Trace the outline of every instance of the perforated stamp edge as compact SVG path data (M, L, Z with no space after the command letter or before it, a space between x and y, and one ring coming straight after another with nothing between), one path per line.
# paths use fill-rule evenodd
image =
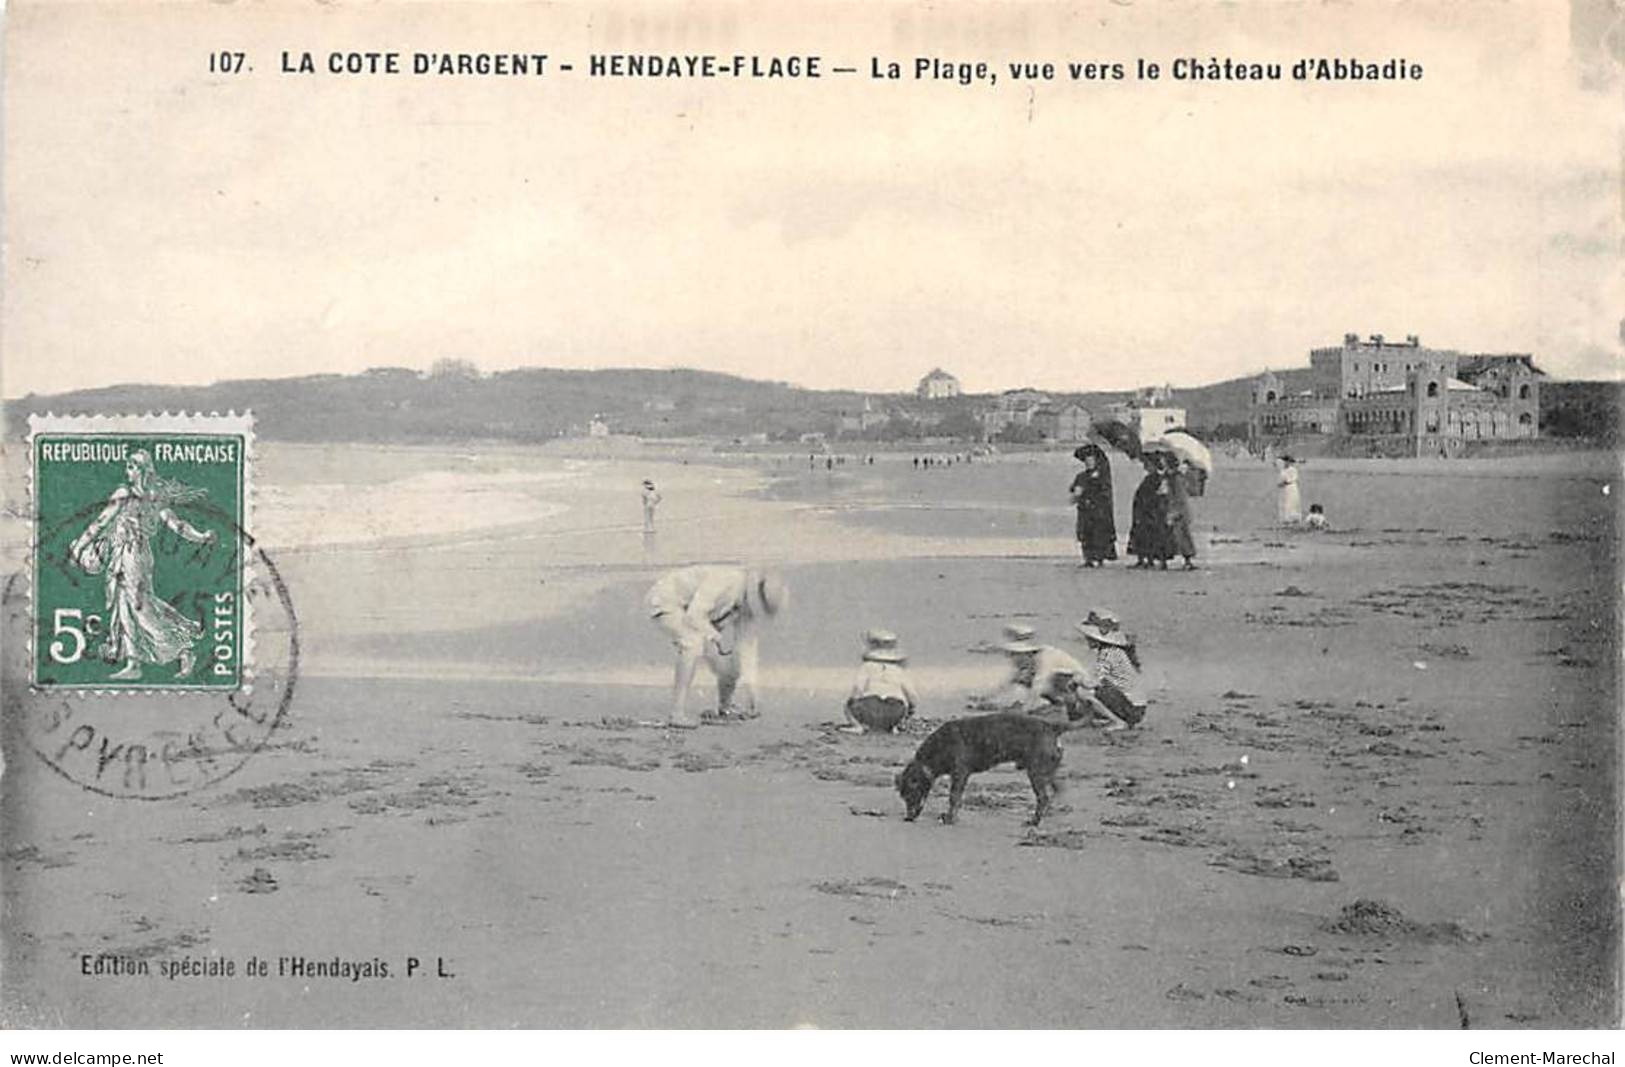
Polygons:
M198 696L252 692L254 655L253 598L246 594L255 579L253 526L255 445L252 410L223 412L152 412L139 414L35 413L28 415L26 479L28 507L29 537L25 565L28 626L27 649L30 692L70 692L77 695L109 697ZM38 499L35 479L37 436L58 433L92 435L127 433L241 435L243 442L241 501L237 550L241 603L239 684L235 687L197 686L158 683L126 687L39 686L36 682L35 597L39 528Z

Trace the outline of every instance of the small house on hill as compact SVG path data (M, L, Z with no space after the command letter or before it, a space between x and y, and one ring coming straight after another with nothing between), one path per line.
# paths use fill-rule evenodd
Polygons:
M939 367L932 370L919 381L916 390L917 397L922 400L935 400L952 398L961 394L961 388L959 380Z

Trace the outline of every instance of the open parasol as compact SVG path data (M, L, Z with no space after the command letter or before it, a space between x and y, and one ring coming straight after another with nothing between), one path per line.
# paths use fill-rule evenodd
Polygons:
M1141 446L1138 430L1113 417L1106 417L1094 421L1093 431L1096 436L1132 459L1139 459Z
M1182 429L1174 429L1164 433L1158 440L1190 464L1211 476L1213 469L1213 461L1211 453L1207 446L1187 431Z

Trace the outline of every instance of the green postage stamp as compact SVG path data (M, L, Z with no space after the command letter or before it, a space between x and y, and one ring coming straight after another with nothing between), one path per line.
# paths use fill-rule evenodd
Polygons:
M31 669L36 690L164 690L233 691L246 688L251 674L251 634L247 597L252 419L250 415L32 416L30 418L32 512Z

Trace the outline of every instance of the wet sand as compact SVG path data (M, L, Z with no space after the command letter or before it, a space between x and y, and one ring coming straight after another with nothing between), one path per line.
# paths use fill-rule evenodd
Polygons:
M1338 529L1316 536L1269 528L1271 472L1246 461L1222 466L1201 505L1202 571L1079 570L1065 500L1070 461L1028 456L918 473L895 457L830 473L796 462L561 458L523 449L395 451L356 470L374 519L326 530L312 501L344 499L347 464L317 449L264 445L260 525L299 608L305 669L286 731L229 781L171 802L117 801L80 791L7 736L4 994L12 1026L1460 1027L1590 1027L1616 1024L1617 777L1611 456L1458 464L1317 463L1304 468L1305 502L1323 499ZM959 826L938 825L945 786L910 825L890 784L920 736L854 737L833 731L864 626L888 625L902 634L930 723L963 714L967 694L999 677L1001 663L978 649L1015 618L1068 647L1071 624L1093 606L1113 607L1139 635L1154 699L1143 730L1068 733L1057 811L1036 832L1021 825L1033 803L1024 775L1006 768L973 779ZM787 570L793 603L766 636L763 718L681 734L635 725L664 715L670 667L662 637L640 614L641 592L665 566L707 559L771 560ZM77 962L88 951L140 958L287 956L389 961L391 979L85 978ZM667 498L654 540L639 534L635 486L652 474ZM401 976L406 954L443 963L452 978ZM1117 465L1121 536L1135 476Z

